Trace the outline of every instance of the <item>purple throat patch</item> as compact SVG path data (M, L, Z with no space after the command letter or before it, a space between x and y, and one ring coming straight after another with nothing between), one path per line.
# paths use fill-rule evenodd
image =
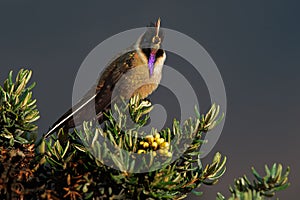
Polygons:
M155 57L155 53L151 52L150 57L148 63L148 65L150 76L154 75L153 74L154 67Z

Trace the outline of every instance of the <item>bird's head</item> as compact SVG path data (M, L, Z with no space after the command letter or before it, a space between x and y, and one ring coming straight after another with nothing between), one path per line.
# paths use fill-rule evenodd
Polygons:
M165 53L163 49L161 48L161 44L164 36L163 32L160 28L160 17L154 25L153 23L149 26L148 26L146 31L140 38L137 45L144 57L147 62L149 70L150 78L153 74L156 63L161 64L163 64L165 59Z

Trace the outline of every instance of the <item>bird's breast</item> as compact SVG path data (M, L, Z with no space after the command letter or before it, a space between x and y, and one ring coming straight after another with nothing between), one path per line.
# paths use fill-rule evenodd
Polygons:
M153 92L158 86L160 82L161 78L161 70L159 66L155 66L155 68L154 72L152 76L150 76L148 66L144 64L135 67L127 71L121 78L116 85L114 92L118 92L113 95L118 95L127 98L129 98L133 96L138 94L143 98L145 98Z
M147 58L146 59L145 55L138 51L135 55L132 63L132 67L125 72L116 84L113 92L113 96L121 96L128 99L134 95L138 94L143 98L145 98L151 94L158 86L161 80L162 74L162 70L165 59L165 54L155 62L153 74L150 76Z

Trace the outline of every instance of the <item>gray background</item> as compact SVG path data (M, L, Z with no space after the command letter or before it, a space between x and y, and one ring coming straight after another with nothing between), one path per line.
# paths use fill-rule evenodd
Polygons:
M300 64L299 55L300 51L299 2L295 1L274 1L217 1L187 3L176 3L172 1L110 1L106 3L98 1L78 2L70 1L46 3L37 1L1 1L0 6L0 78L2 82L11 68L16 71L22 67L30 68L34 71L33 78L38 84L33 92L38 101L41 118L38 122L41 132L45 131L59 116L63 112L71 106L72 88L76 73L81 63L88 53L99 43L112 35L131 28L141 27L160 16L164 27L174 29L189 35L200 43L210 54L216 63L223 77L227 93L228 103L228 111L224 130L218 142L213 151L203 162L209 162L214 152L219 151L228 157L227 171L216 186L200 188L204 193L204 199L214 199L217 191L228 194L228 185L233 183L233 179L247 173L253 165L262 173L264 163L279 162L291 166L292 172L290 176L291 187L277 194L282 199L297 199L296 195L300 186L300 177L298 172L300 167L299 154L300 137L298 123L300 108L298 104L300 99L299 88L300 81L298 77ZM194 198L191 194L190 199Z

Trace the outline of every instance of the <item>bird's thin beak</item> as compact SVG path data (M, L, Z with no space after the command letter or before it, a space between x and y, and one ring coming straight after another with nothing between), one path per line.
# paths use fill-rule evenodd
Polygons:
M148 65L150 77L153 75L154 71L155 56L157 51L160 47L161 42L161 38L159 37L160 25L160 18L158 18L158 19L155 26L155 35L152 39L152 44L150 56L148 61Z
M156 34L152 39L153 47L151 48L155 49L159 49L160 44L161 42L161 38L159 37L160 25L160 21L161 21L159 17L158 19L155 26L155 30Z
M161 21L159 17L156 24L156 37L158 37L160 26L160 21Z

